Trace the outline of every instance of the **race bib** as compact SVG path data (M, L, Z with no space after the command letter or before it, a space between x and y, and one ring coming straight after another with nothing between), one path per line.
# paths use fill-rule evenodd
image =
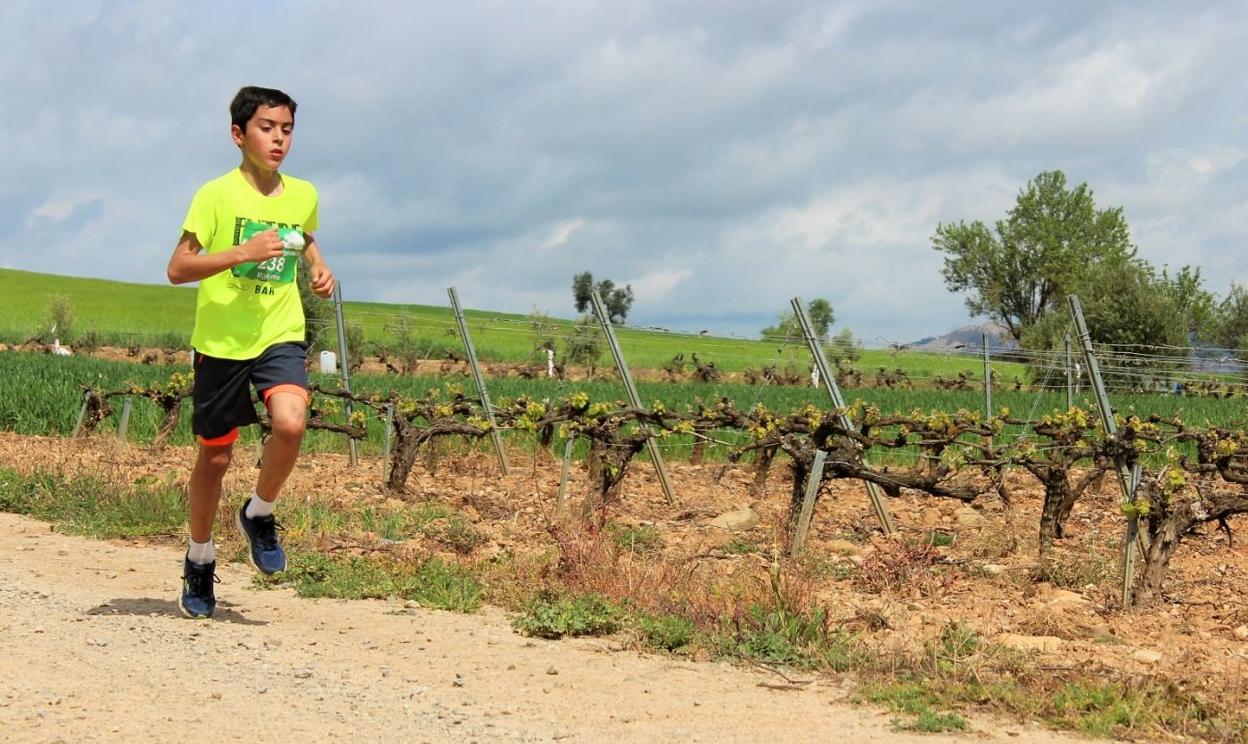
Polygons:
M283 284L294 281L299 259L305 246L303 231L287 227L277 227L278 235L283 243L283 255L260 262L244 262L233 268L232 273L236 277L249 279L253 281ZM239 245L258 234L273 229L273 225L246 219L239 234Z

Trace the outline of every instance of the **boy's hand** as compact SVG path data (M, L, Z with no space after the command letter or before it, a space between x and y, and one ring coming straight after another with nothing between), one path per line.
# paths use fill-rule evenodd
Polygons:
M284 243L279 237L277 230L273 229L259 233L235 248L241 263L250 262L260 262L283 255Z
M332 272L326 264L322 262L313 263L309 268L311 282L311 288L314 294L323 298L327 298L331 296L335 285L336 280Z

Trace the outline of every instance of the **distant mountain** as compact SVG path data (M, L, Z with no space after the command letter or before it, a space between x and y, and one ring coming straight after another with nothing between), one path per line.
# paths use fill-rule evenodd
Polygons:
M984 323L962 327L940 336L922 339L911 344L911 348L918 351L940 352L963 351L970 353L981 353L984 334L987 334L987 341L990 353L998 351L1011 351L1019 348L1019 344L1002 325L994 323Z

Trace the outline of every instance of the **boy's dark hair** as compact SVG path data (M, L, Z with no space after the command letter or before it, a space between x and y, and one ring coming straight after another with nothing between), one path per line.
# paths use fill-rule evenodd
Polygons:
M290 96L280 90L254 86L245 86L239 90L230 105L230 112L232 124L237 126L245 132L247 123L254 115L259 106L280 107L288 107L293 118L296 111L297 104Z

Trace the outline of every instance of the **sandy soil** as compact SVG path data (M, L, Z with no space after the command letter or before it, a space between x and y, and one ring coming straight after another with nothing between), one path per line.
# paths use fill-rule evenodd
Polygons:
M1025 726L975 723L976 733L962 737L914 735L892 731L889 714L843 704L844 689L822 681L798 692L762 686L781 681L766 671L640 655L612 648L610 640L545 642L514 635L499 610L467 616L408 607L399 602L298 599L290 592L250 590L249 570L235 564L221 567L220 607L212 621L185 621L175 605L181 550L168 546L139 546L60 535L39 521L0 513L0 735L5 742L197 740L324 741L479 741L932 742L974 739L979 741L1056 742L1066 738Z

